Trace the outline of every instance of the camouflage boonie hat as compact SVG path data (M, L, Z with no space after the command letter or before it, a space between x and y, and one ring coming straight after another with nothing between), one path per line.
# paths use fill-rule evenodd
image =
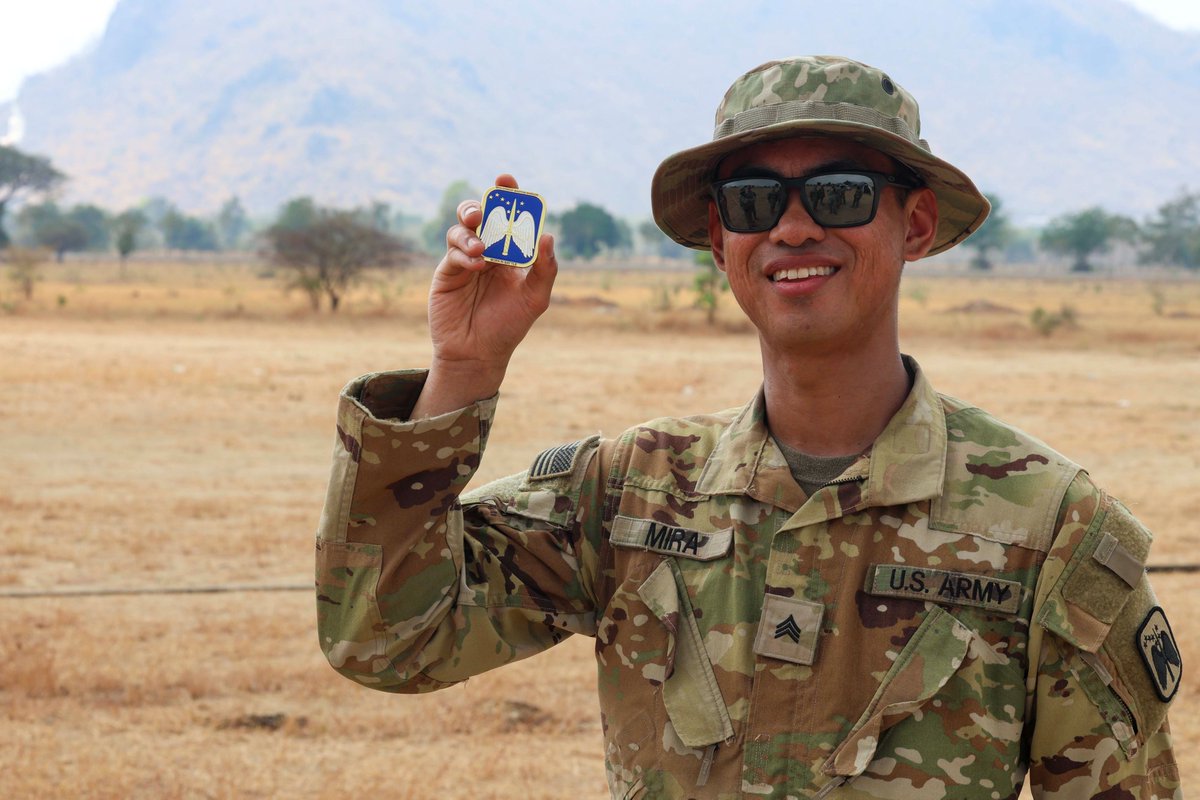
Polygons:
M914 97L876 68L839 56L808 56L764 63L734 81L717 110L713 141L669 156L656 171L651 188L654 219L662 230L674 240L691 248L706 249L711 246L707 230L709 189L721 160L733 151L758 142L791 137L827 136L851 139L889 155L914 171L938 198L939 222L930 255L949 249L980 226L991 209L986 199L963 172L931 153L928 143L920 137L919 107Z

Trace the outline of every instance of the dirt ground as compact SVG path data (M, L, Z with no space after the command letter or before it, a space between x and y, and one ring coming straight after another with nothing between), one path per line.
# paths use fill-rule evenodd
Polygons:
M122 273L112 264L68 264L49 271L31 303L0 293L0 593L0 751L0 794L11 797L330 797L367 794L401 798L597 798L606 797L590 641L577 638L544 655L434 695L405 697L368 692L333 673L317 649L312 593L312 537L325 491L337 391L361 372L426 363L423 274L379 279L352 295L339 317L311 315L303 298L281 294L278 281L251 265L135 264ZM1200 282L923 276L915 269L903 285L903 341L941 391L965 398L1034 433L1078 461L1157 532L1152 564L1200 563ZM738 406L757 390L758 347L727 296L715 329L692 308L687 273L567 271L561 277L556 303L511 366L480 481L523 469L541 449L599 431L611 435L647 417ZM1173 572L1153 580L1190 666L1200 662L1200 576ZM1186 676L1172 716L1187 787L1200 783L1200 686ZM64 595L63 591L230 587L246 589L217 593ZM1046 336L1030 320L1037 307L1068 320ZM60 596L12 597L43 590Z

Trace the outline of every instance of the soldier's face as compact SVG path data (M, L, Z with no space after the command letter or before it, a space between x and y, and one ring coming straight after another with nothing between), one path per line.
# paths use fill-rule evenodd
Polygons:
M929 189L914 190L907 198L890 188L883 190L874 221L859 227L825 229L814 222L793 190L783 217L771 230L758 233L734 233L724 229L712 202L709 209L709 229L715 262L726 274L735 298L757 328L765 347L785 350L814 347L850 353L861 346L896 338L898 292L903 263L926 254L937 223L936 204ZM860 169L896 174L898 168L889 157L857 143L833 139L785 139L751 146L727 156L718 172L718 178L767 175L798 177L828 169Z

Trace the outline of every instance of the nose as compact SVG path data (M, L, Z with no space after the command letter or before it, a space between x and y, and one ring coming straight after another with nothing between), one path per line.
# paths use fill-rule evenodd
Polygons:
M814 221L801 200L800 195L801 189L797 187L789 190L787 203L782 216L770 232L770 242L777 244L799 246L810 240L819 241L825 238L825 229Z

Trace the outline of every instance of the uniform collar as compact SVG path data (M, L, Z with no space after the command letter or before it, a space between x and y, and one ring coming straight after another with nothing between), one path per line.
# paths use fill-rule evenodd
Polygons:
M850 466L836 482L861 481L861 497L854 507L902 505L940 495L945 470L947 433L942 402L915 360L902 356L913 377L913 385L904 402L866 453ZM755 398L743 408L722 434L707 461L696 487L697 494L744 494L794 513L805 503L806 497L792 477L787 463L766 426L765 399L761 388Z

